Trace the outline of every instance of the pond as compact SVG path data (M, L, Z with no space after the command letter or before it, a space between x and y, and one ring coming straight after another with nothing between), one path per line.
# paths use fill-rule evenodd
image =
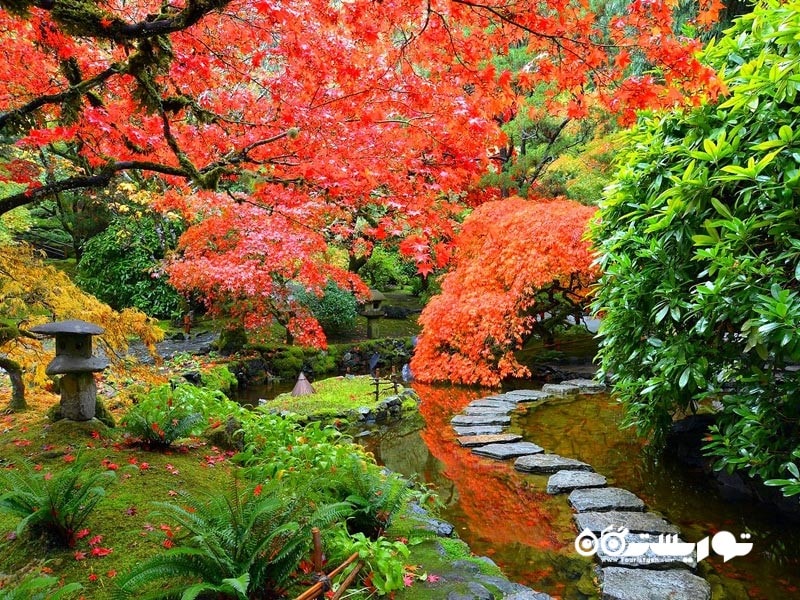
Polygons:
M472 400L489 393L475 390L414 385L422 400L420 422L415 425L407 422L378 431L360 440L386 467L434 485L445 506L440 516L454 525L476 554L491 556L511 579L558 597L577 600L596 597L592 580L592 563L574 552L575 531L565 496L550 496L545 493L546 477L517 474L510 465L478 457L458 446L448 421ZM551 399L515 416L510 430L552 452L584 460L609 479L609 484L629 489L679 527L688 541L696 541L719 530L751 534L755 549L748 555L725 562L715 556L701 563L702 573L713 586L714 598L762 600L800 598L800 526L782 520L767 507L749 502L726 502L704 472L695 471L665 456L656 457L644 450L644 443L628 430L620 431L621 407L605 394Z

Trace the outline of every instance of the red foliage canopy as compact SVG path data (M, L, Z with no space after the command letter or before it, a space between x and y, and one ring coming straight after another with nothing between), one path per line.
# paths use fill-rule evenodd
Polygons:
M520 348L544 312L554 312L562 301L572 307L580 307L597 272L593 265L588 242L583 240L583 232L596 209L565 200L535 201L512 198L483 204L467 218L457 242L454 270L443 277L441 294L431 299L418 320L423 328L411 365L416 379L426 382L440 380L469 384L498 385L506 377L528 376L528 370L515 359L513 350Z

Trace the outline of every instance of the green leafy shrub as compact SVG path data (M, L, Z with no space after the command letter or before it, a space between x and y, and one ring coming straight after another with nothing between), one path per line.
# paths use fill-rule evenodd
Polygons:
M226 365L217 365L205 370L201 370L200 377L201 383L203 387L213 391L218 391L227 392L238 387L238 381L235 375L230 371Z
M402 589L404 585L405 566L410 554L408 547L402 542L389 540L384 537L380 537L374 540L367 538L362 532L351 536L338 529L333 537L326 538L327 545L335 558L334 562L341 560L355 552L359 554L359 559L364 562L366 577L371 587L381 596L387 595L391 596L394 591Z
M152 316L163 318L176 318L182 313L183 299L168 282L160 264L167 252L174 249L183 226L179 221L163 218L147 212L137 218L116 216L106 230L90 239L85 246L78 267L78 280L79 285L116 309L135 307Z
M402 260L398 253L376 246L367 261L358 271L359 276L372 288L383 290L408 284L411 277L415 274L416 270L413 264Z
M185 494L181 499L182 506L169 503L157 503L157 513L180 528L172 541L175 547L135 568L118 580L119 596L124 598L135 597L147 590L147 598L194 598L205 593L217 598L241 599L275 597L297 568L300 561L309 554L312 542L311 527L326 528L347 516L350 507L344 503L326 505L312 511L308 502L275 485L247 484L242 490L236 481L228 493L194 497Z
M626 407L626 422L659 437L670 427L674 415L710 406L718 415L705 450L716 459L716 468L737 469L762 478L780 478L800 449L800 373L784 368L800 360L800 292L800 222L796 208L800 183L800 47L795 36L800 29L800 3L765 2L741 19L705 52L705 60L723 71L730 95L685 112L645 116L627 138L620 171L608 191L592 234L601 253L602 278L594 307L603 314L601 350L602 367Z
M76 535L105 493L105 487L116 477L112 471L98 471L87 467L87 459L79 457L56 472L38 471L27 461L20 462L17 468L0 472L0 489L4 492L0 498L0 511L21 517L16 530L18 535L27 530L32 536L42 536L52 543L73 548L76 540Z
M227 416L228 400L222 392L196 387L188 383L181 383L174 387L165 384L151 389L122 418L121 425L144 446L153 449L165 449L181 438L201 434L211 419L223 420Z
M358 303L355 297L351 292L341 289L332 281L328 281L321 297L303 290L296 290L295 295L300 303L308 308L319 323L326 335L331 335L348 331L354 328L357 315Z

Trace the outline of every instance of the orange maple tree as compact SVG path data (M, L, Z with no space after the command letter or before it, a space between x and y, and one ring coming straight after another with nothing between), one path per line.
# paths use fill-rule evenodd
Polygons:
M538 201L510 198L483 204L466 219L457 241L454 269L443 277L441 294L432 298L419 317L419 322L423 327L411 364L415 378L421 381L447 380L459 383L497 386L504 378L528 376L530 371L516 360L513 353L544 320L563 317L565 308L567 314L579 314L586 301L589 286L597 276L588 242L583 239L584 228L597 209L566 200Z
M325 246L412 237L410 252L424 273L447 260L455 214L463 210L465 193L487 166L487 147L504 143L494 118L514 110L520 96L546 85L548 109L577 118L594 101L629 120L636 108L667 105L719 91L714 75L693 57L699 42L670 32L676 0L635 0L617 15L597 14L583 0L518 1L425 0L421 1L235 0L106 0L0 0L0 132L9 144L0 163L0 213L71 189L92 194L124 177L159 196L158 208L180 211L197 230L183 238L183 264L171 271L179 288L199 287L207 302L279 302L287 278L299 277L304 286L319 290L328 278L343 279L326 265ZM518 73L496 71L490 58L513 47L527 46L532 62ZM627 64L633 56L652 67L649 75L635 75ZM199 281L211 268L224 270L211 284Z

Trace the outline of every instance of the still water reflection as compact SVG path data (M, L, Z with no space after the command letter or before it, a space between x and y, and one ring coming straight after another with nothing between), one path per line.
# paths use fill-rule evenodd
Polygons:
M435 485L446 507L441 517L453 523L475 553L491 556L512 579L564 599L596 598L591 562L578 556L571 547L576 535L565 496L552 497L544 493L546 478L516 473L510 464L481 459L458 446L448 421L482 391L414 385L422 400L420 422L415 426L407 422L385 430L363 441L383 465ZM696 541L719 530L752 533L753 553L724 563L716 556L702 563L703 573L712 584L715 600L749 598L753 600L800 598L800 526L784 521L763 506L745 502L725 503L707 477L665 457L652 456L630 431L619 431L620 407L605 394L551 400L518 412L512 420L511 430L555 453L587 461L609 478L609 484L627 488L642 497L651 509L659 511L681 528L687 541Z

